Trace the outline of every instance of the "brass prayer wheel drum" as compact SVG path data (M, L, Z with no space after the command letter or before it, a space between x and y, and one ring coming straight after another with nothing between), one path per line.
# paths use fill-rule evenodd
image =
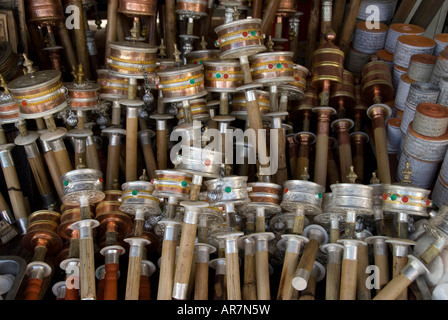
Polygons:
M398 38L396 46L394 53L394 58L393 62L397 65L408 69L412 55L420 53L425 54L433 54L434 50L436 44L434 40L424 36L414 35L403 35Z
M96 215L103 214L101 213L112 211L118 211L121 204L120 200L122 195L122 191L120 190L106 190L105 192L104 190L105 197L101 202L96 205L95 210Z
M107 66L113 75L121 77L132 78L137 78L144 79L144 73L149 74L155 74L158 47L141 42L124 41L122 42L117 42L109 43L110 51L110 57L108 57L108 62Z
M283 196L280 206L285 210L290 211L294 211L298 208L303 208L305 215L317 215L322 213L322 203L323 195L325 191L324 187L316 183L310 181L300 180L289 180L284 183Z
M7 81L14 78L18 74L19 70L19 57L12 49L11 43L3 40L0 44L0 72Z
M96 109L98 103L99 97L98 93L101 88L101 86L93 82L86 81L82 83L66 83L65 86L68 91L68 100L71 110L82 110L84 111Z
M369 105L373 103L379 103L375 100L377 97L381 97L382 101L388 101L392 99L394 95L394 89L392 85L392 79L390 66L386 63L381 61L372 61L365 65L362 71L362 77L361 90L364 101Z
M157 13L157 1L153 0L141 0L137 1L123 0L119 0L119 6L117 12L121 13L129 17L151 16L155 16Z
M345 56L344 52L331 42L327 41L316 50L314 51L313 56L312 74L311 83L311 87L321 90L326 82L330 82L332 88L338 83L342 83L343 81L344 60Z
M59 112L67 106L65 91L62 87L61 76L61 72L56 70L44 70L27 74L15 79L8 84L8 88L12 93L19 108L20 117L27 119L32 119L39 118Z
M110 99L117 99L124 98L128 97L128 93L129 79L116 76L111 74L110 70L104 69L97 69L97 76L98 74L97 82L101 87L99 94L100 98L107 100Z
M177 164L176 169L181 171L195 175L199 175L204 177L213 178L217 178L221 169L222 159L223 154L220 152L193 147L182 146L182 154L178 154L176 160Z
M402 23L395 23L390 25L387 36L385 46L385 50L391 53L394 53L397 42L399 37L403 35L423 35L425 31L423 28L415 25Z
M247 120L246 99L244 92L236 92L233 96L231 103L231 115L238 119L243 120ZM262 116L270 112L269 92L262 90L255 90L255 94L259 108L260 113Z
M189 199L190 188L192 181L192 175L188 173L183 172L176 170L155 170L156 178L152 182L154 186L153 196L160 197L175 197L179 199Z
M228 176L220 179L211 179L203 182L207 189L207 197L212 206L224 206L229 203L240 205L250 202L249 195L250 188L248 188L247 184L248 176Z
M214 30L217 34L217 39L215 42L215 46L220 48L220 59L237 59L243 56L251 56L260 52L266 51L266 48L264 44L264 34L262 34L261 25L261 19L253 18L248 18L231 22L218 26Z
M301 100L305 97L305 93L307 88L307 79L310 73L307 68L298 64L293 64L293 73L294 81L284 84L279 85L278 90L280 94L286 94L290 100Z
M207 1L203 0L180 0L176 1L176 12L180 15L193 15L196 17L206 16L207 14Z
M140 210L147 215L157 215L161 213L160 204L160 200L156 197L151 194L154 190L154 186L148 181L130 181L132 182L127 182L122 185L123 194L122 195L122 203L119 210L135 216L137 211Z
M7 94L3 94L1 95L0 96L0 124L14 123L18 121L19 119L19 107L16 103L12 96L12 95Z
M65 19L63 12L62 2L58 0L27 0L26 3L29 15L28 20L29 22L43 24L57 24Z
M447 130L448 126L448 109L441 105L433 103L422 103L417 106L413 122L413 130L419 134L430 137L439 137L445 134Z
M61 237L58 235L57 231L61 215L57 212L45 210L35 212L29 216L29 223L26 234L23 236L22 241L23 246L28 250L32 252L36 246L42 245L46 247L48 253L53 254L59 252L63 245Z
M205 96L207 92L204 85L204 80L203 65L184 65L184 66L166 69L157 73L159 83L158 84L158 90L161 90L164 103L177 102L199 98Z
M354 74L347 70L343 70L343 79L342 83L336 84L333 91L330 96L330 100L329 105L334 108L337 109L342 106L345 109L351 110L355 107L356 103L354 81Z
M269 52L259 53L250 57L249 58L251 69L252 78L254 82L266 85L273 85L287 83L294 81L294 76L293 68L294 64L292 59L294 54L293 52L283 51L275 51L273 52Z
M354 211L359 215L373 215L373 189L371 186L358 184L354 183L340 183L331 185L332 195L330 202L328 211L337 213L340 212Z
M60 223L58 227L57 232L62 238L66 240L70 240L72 236L74 230L69 227L76 222L81 220L81 215L79 206L68 206L62 205L61 210L62 214L60 219ZM94 219L95 208L91 204L90 209L90 219ZM97 231L94 229L94 233Z
M388 30L388 26L382 23L379 24L379 28L368 26L366 21L361 21L356 24L352 45L354 49L360 52L370 54L376 54L378 50L380 50L384 48Z
M188 65L193 64L204 64L204 62L211 60L219 59L220 55L219 50L214 49L212 50L203 50L191 51L186 54L186 58L187 62Z
M196 99L189 101L190 106L193 119L193 120L202 121L206 121L210 119L209 109L207 108L206 103L206 99ZM184 123L184 118L185 116L182 107L179 107L176 117L179 121L179 124Z
M434 56L436 56L437 57L441 51L445 50L448 45L448 34L446 33L441 33L434 36L434 39L436 43L436 46L434 50Z
M79 205L81 197L88 199L89 203L97 203L103 200L105 196L103 192L103 185L102 172L95 169L76 169L63 174L60 179L63 185L64 196L62 198L63 203L67 205Z
M234 92L236 88L242 86L244 83L241 66L238 60L220 60L210 60L203 62L204 66L205 83L205 87L207 91L212 92Z

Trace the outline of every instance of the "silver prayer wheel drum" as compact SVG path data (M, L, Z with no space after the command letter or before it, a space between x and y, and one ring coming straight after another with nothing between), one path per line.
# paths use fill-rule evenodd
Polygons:
M178 154L176 160L176 169L185 172L195 175L198 175L209 178L217 178L219 175L221 169L223 153L211 150L207 150L195 147L182 146L182 155Z
M143 16L141 17L150 16L155 16L157 13L157 0L140 0L136 1L124 0L119 0L119 6L117 12L121 13L129 17L136 17Z
M441 51L445 50L448 45L448 34L446 33L441 33L436 35L435 35L434 39L436 43L436 46L434 51L434 55L437 57Z
M414 54L411 58L407 74L408 74L409 78L416 81L429 82L433 73L437 60L437 56L430 54Z
M410 63L411 57L415 54L420 54L418 53L427 54L433 54L435 46L435 41L429 38L424 36L414 35L403 35L398 38L396 46L394 53L394 64L398 65L405 68L408 68Z
M79 84L75 82L70 83L66 83L65 86L68 91L68 101L71 109L74 110L84 110L84 111L96 109L98 102L99 97L98 93L101 88L101 86L96 83L87 81Z
M205 89L204 82L203 65L184 65L184 66L166 69L157 73L159 83L158 84L158 90L161 90L164 103L177 102L199 98L204 96L208 93Z
M337 184L330 185L332 192L331 202L328 211L331 212L340 212L355 211L359 215L373 215L373 188L370 186L352 183L341 183Z
M420 216L428 216L427 209L431 204L431 202L428 198L430 191L408 185L390 184L384 184L383 187L384 192L382 198L382 209L384 212L399 213L405 213Z
M382 23L379 24L379 28L373 28L368 25L366 21L361 21L356 24L352 45L354 49L360 52L368 54L376 54L378 50L380 50L384 48L388 30L388 26Z
M189 101L190 106L193 119L193 120L202 121L206 121L210 119L210 115L209 110L206 105L206 99L196 99ZM179 121L179 124L184 122L184 115L183 108L179 107L176 117Z
M375 184L372 184L368 185L372 188L373 192L372 199L373 199L373 203L372 205L373 209L381 209L382 205L382 197L384 193L384 189L383 184L379 183Z
M206 16L207 14L207 1L203 0L179 0L177 1L176 2L176 13L187 16L198 17Z
M252 78L255 83L263 84L267 86L289 83L294 81L293 62L293 52L283 51L275 51L273 52L266 52L257 54L250 57L249 58L251 69Z
M448 110L446 107L433 103L422 103L417 106L413 122L413 128L418 134L430 137L439 137L446 133L448 126Z
M405 167L407 161L409 162L413 172L411 179L412 183L417 186L425 189L431 187L436 176L439 167L444 158L448 148L448 131L440 137L430 137L419 134L413 129L413 122L411 122L408 128L408 132L404 138L400 159L398 164L396 176L398 181L401 181L403 176L401 172Z
M125 41L120 42L114 42L109 44L110 50L110 57L108 57L108 62L107 66L109 70L111 70L114 75L122 77L143 79L145 73L151 78L153 78L155 73L158 47L141 42Z
M154 186L153 196L158 197L175 197L179 199L189 199L190 188L192 181L192 175L187 173L176 170L156 170L155 172L156 178L151 182Z
M105 195L103 191L103 181L102 177L103 175L101 171L93 169L75 169L64 174L60 177L63 187L64 195L61 200L66 205L79 205L82 198L88 199L89 204L98 203L104 199Z
M236 89L244 84L243 76L241 66L239 61L235 60L210 60L204 62L205 87L208 92L234 92Z
M434 238L436 240L442 241L445 245L448 244L448 220L447 213L442 211L445 208L441 208L436 216L429 219L424 222L423 226L427 234Z
M111 74L110 70L104 69L98 69L97 72L98 77L97 82L101 87L99 94L100 98L107 100L108 99L119 99L128 97L128 93L129 79L116 76Z
M248 176L229 176L219 179L213 179L205 181L204 183L207 189L207 197L209 202L214 206L224 206L229 203L232 203L236 205L240 205L245 203L250 202L248 191L249 193L250 189L247 185Z
M433 189L431 197L435 205L439 207L448 205L448 152L445 157L437 177L437 179Z
M0 124L4 124L13 123L17 122L19 119L19 107L16 103L11 94L1 94L0 97Z
M243 120L247 119L246 101L245 92L236 92L233 96L231 102L231 115L238 119ZM258 104L260 113L262 116L270 112L269 92L262 90L255 90L255 95L257 99Z
M304 209L306 215L316 215L322 213L322 203L323 193L325 192L325 188L320 185L310 181L300 180L289 180L284 183L283 197L280 206L285 210L289 211L293 211L298 208Z
M237 59L242 56L250 56L267 50L264 44L264 34L262 34L261 25L261 19L249 18L231 22L218 26L214 30L217 34L217 39L214 46L219 47L220 53L220 59Z
M442 50L437 57L436 65L435 66L430 81L433 84L438 85L441 77L445 77L448 72L448 50Z
M394 53L397 42L399 37L403 35L423 35L425 31L424 29L418 26L409 24L399 23L390 24L387 36L385 46L385 50L391 53Z
M19 108L20 117L26 119L32 119L39 118L59 112L67 106L65 91L62 87L61 76L61 72L56 70L44 70L27 74L15 79L8 84L8 88L12 93Z
M250 202L241 209L241 212L246 213L251 212L255 212L257 207L263 207L267 214L272 214L279 213L281 210L280 204L282 187L278 184L265 182L254 182L247 184L250 190L249 194Z
M188 65L193 64L203 64L207 61L218 59L219 59L220 55L219 50L213 49L211 50L203 50L191 51L186 54L186 58L187 62Z
M409 74L402 74L400 78L398 86L396 92L395 104L394 105L396 109L404 111L406 106L406 102L409 92L412 83L416 82L416 81L412 79L407 75Z
M122 185L122 189L123 191L121 201L120 211L122 211L132 215L136 215L137 210L143 211L147 215L158 215L161 211L160 206L160 202L158 198L152 195L154 187L150 182L146 181L130 181L132 182L127 182Z

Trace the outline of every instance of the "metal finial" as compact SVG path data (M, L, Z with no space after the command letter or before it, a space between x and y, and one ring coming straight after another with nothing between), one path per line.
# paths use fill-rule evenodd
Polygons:
M204 36L201 36L201 39L200 46L202 50L206 50L207 48L207 43Z
M347 179L348 179L350 183L355 183L355 182L357 178L357 176L355 172L354 171L354 166L350 166L350 171L348 175L347 174Z
M31 74L35 72L37 72L36 71L33 66L33 62L32 61L28 59L27 55L25 53L23 54L24 60L23 66L26 67L27 71L27 74Z
M4 93L8 94L9 92L10 94L9 88L8 90L7 84L2 74L0 74L0 88L1 86L4 90Z
M261 166L259 166L259 170L257 170L256 174L255 174L257 178L257 182L262 182L263 180L263 175L261 175Z
M82 64L80 63L78 66L78 68L76 80L78 84L80 84L84 82L84 80L85 72L84 72Z
M112 186L112 189L115 190L120 190L120 185L118 181L118 179L114 179Z
M83 163L83 159L81 158L79 158L78 165L77 164L77 169L82 169L86 168L85 164Z
M237 6L234 6L234 10L232 14L232 18L234 22L235 21L239 20L240 16L240 12L238 11Z
M146 173L146 169L143 169L142 174L139 178L140 181L149 181L149 179Z
M401 183L407 184L411 184L411 177L413 173L411 169L410 168L410 162L406 160L405 167L401 172L403 176Z
M304 167L303 173L302 173L300 177L301 177L301 180L308 181L310 178L309 171L308 167Z
M174 44L174 52L173 54L175 58L175 62L177 63L181 63L183 61L180 58L181 52L178 50L177 45L178 44Z
M376 172L372 172L372 177L370 181L370 184L380 184L381 182L379 178L377 177Z
M72 65L71 75L73 76L74 81L78 80L77 79L77 69L75 65Z
M131 41L138 41L139 37L140 30L139 29L139 22L138 18L134 18L133 25L132 29L130 30L131 36Z
M266 43L267 50L268 52L272 52L274 51L273 47L274 45L274 41L273 43L272 38L269 34L268 41Z
M162 37L161 42L161 43L159 47L159 54L163 59L166 55L166 51L165 53L166 47L164 43L164 39Z

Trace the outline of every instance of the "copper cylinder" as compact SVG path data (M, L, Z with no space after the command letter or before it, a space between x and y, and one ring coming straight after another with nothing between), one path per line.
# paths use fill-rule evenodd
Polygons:
M97 72L98 77L97 82L101 87L99 92L100 97L104 99L117 98L124 98L128 96L129 79L123 78L113 75L106 69L98 69Z
M168 197L176 195L180 197L184 197L190 193L190 187L192 183L192 178L190 174L182 172L177 172L170 170L157 170L155 173L157 178L153 181L155 188L154 190L155 194Z
M32 252L36 246L42 245L46 247L48 253L52 254L58 252L62 247L62 240L57 232L59 221L61 215L57 212L46 210L41 210L35 212L29 216L29 225L26 233L22 239L23 246L28 250Z
M196 51L191 51L186 54L187 64L204 64L204 62L211 60L219 59L219 50L198 50Z
M19 71L19 56L12 49L11 43L3 40L0 44L0 72L7 82L17 76Z
M176 12L179 14L183 14L187 15L189 14L193 14L201 16L205 16L207 13L207 1L203 0L194 1L192 0L179 0L177 1L176 2Z
M142 0L136 1L124 0L120 0L119 3L118 12L123 14L129 17L150 16L155 16L157 13L157 0Z
M202 99L200 98L201 99L196 99L189 101L192 116L193 120L202 121L206 121L211 118L210 117L209 110L206 105L206 99ZM176 116L180 124L184 122L185 116L182 107L179 107L178 112Z
M381 103L381 101L388 101L392 99L394 94L394 90L392 85L392 81L390 67L387 63L380 61L372 61L365 65L362 72L362 79L361 90L364 101L369 105L376 103Z
M19 107L14 100L9 100L3 99L6 101L0 101L0 123L2 124L13 123L18 121L19 119Z
M281 51L276 51L261 53L251 56L249 59L251 67L252 80L258 83L262 83L269 86L281 82L290 82L294 80L293 75L293 60L292 62L293 52Z
M318 49L314 51L313 58L313 69L312 73L311 86L320 90L322 90L325 85L325 82L330 82L333 88L337 83L342 83L343 81L344 60L345 56L344 52L340 50L337 46L330 42L326 42L325 44L321 45Z
M79 207L72 206L67 209L67 206L61 207L62 213L60 223L57 229L57 233L65 240L70 240L72 234L74 230L70 229L70 225L77 221L81 220L81 215ZM95 208L91 206L90 214L90 218L93 219L94 217ZM96 233L96 229L94 229L95 234Z
M109 43L110 51L110 55L108 63L108 69L125 76L138 76L142 77L143 71L148 74L155 73L158 47L140 42L133 42L126 41L122 42L117 42Z
M241 67L239 61L225 60L210 60L204 62L205 88L210 92L233 92L238 87L243 85L244 81Z
M58 0L27 0L26 3L29 15L28 18L28 22L33 22L41 24L49 23L49 24L53 23L55 24L61 21L65 20L63 12L62 2Z
M351 112L356 104L355 92L354 83L354 75L350 71L344 70L343 75L343 82L335 85L335 87L330 96L329 105L337 110L339 117L346 117L347 111Z
M84 82L82 86L78 86L74 83L65 84L68 91L68 99L70 106L72 110L95 110L98 104L99 96L98 92L101 88L101 86L95 83L91 82Z

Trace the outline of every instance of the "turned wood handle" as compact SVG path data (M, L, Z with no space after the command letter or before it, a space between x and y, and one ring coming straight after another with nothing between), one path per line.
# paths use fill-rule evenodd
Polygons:
M24 198L23 193L20 186L15 166L10 166L3 168L3 172L5 180L7 185L9 197L14 215L16 221L27 218L27 213L28 211L26 207Z
M356 300L357 275L358 265L357 267L358 262L357 260L343 259L342 262L341 274L340 291L340 300Z
M227 292L226 285L226 276L223 274L216 274L214 280L214 287L213 300L227 300L226 297ZM255 299L252 300L256 300L256 296L255 295Z
M33 278L28 281L27 286L24 292L24 299L27 300L39 300L39 295L41 291L43 282L41 279L35 278Z
M291 283L294 276L294 273L297 267L299 255L300 254L286 251L285 253L282 270L277 297L277 300L291 300L293 293L294 289Z
M73 170L73 168L67 151L65 148L60 150L54 151L53 152L55 158L61 175Z
M176 254L176 248L177 244L176 241L170 240L164 240L162 246L161 259L159 280L158 289L157 300L171 300L172 296L172 291L174 279L175 264Z
M233 253L226 253L225 258L226 256L226 263L227 297L228 300L241 300L240 276L239 267L239 260L238 253L237 252Z
M313 54L315 50L319 25L320 15L319 17L320 9L320 0L313 0L311 6L310 13L310 17L308 25L306 52L306 64L307 68L311 70L311 68L313 61Z
M340 166L341 178L343 183L348 183L349 181L347 177L348 173L350 172L350 168L353 164L351 147L349 143L342 143L344 144L339 144L339 152Z
M125 300L139 300L139 291L140 281L142 256L129 256L128 267L126 289Z
M252 252L251 254L245 254L244 259L244 264L243 283L242 294L243 300L257 300L257 294L256 271L256 263L255 256Z
M106 300L117 300L117 292L118 276L119 264L117 263L109 263L105 265L105 269L104 290L104 294L103 299Z
M177 22L175 10L176 10L176 5L174 0L165 0L165 16L166 22L165 26L166 30L167 58L174 59L174 44L176 44L177 38Z
M258 146L267 146L266 136L263 132L263 126L258 103L256 99L252 101L246 101L246 108L248 116L249 126L252 130L253 129L256 136L257 153L259 149ZM264 167L269 166L269 162L268 164L260 165Z
M190 192L190 199L191 201L195 201L199 199L200 190L202 185L192 184L189 186L191 187Z
M119 166L121 146L119 145L109 145L108 148L107 162L106 177L106 181L105 190L111 190L115 180L119 178Z
M262 250L264 251L258 251L255 253L256 265L257 292L258 300L270 300L270 295L269 272L269 268L268 251Z
M277 184L281 185L285 184L283 183L288 180L287 160L286 155L286 142L283 129L277 129L278 135L278 168L277 172L274 177Z
M60 23L58 28L60 41L65 51L65 57L70 68L74 66L75 67L79 66L78 65L78 59L72 44L68 29L66 28L65 21L64 23Z
M62 183L60 179L61 174L54 155L53 151L49 151L43 154L43 155L54 186L59 197L60 198L64 197L64 193Z
M240 64L242 71L244 84L251 84L252 82L252 76L249 62L244 62Z
M188 285L192 264L194 252L194 247L195 239L197 231L197 224L183 223L182 228L181 236L178 253L174 277L174 283L177 284Z
M329 139L328 135L324 134L318 134L316 141L315 163L314 172L314 182L322 186L326 186L327 173L328 153L328 149Z
M28 159L36 184L41 195L48 195L52 193L53 192L47 176L46 173L46 169L43 163L42 158L40 155L39 156L32 158L28 158Z
M402 274L400 274L391 280L373 299L374 300L395 300L402 292L408 288L408 287L412 282L412 281Z
M370 263L369 262L369 254L367 246L358 246L358 259L357 280L357 284L356 288L357 292L357 300L371 300L371 290L367 288L365 284L366 280L369 275L366 271L366 269Z
M378 177L383 184L392 184L391 177L389 159L388 155L387 146L386 130L384 126L382 126L374 129L375 148L376 152L378 171Z
M196 263L194 290L194 300L208 300L208 283L209 271L209 267L208 263Z
M342 29L339 41L339 46L342 51L347 55L355 26L357 17L361 2L361 0L351 0L345 16L344 22L342 26Z
M400 274L402 269L405 267L408 262L408 258L407 256L403 256L397 257L398 256L393 256L393 261L392 270L393 274L392 277L394 278ZM397 297L397 300L408 300L408 293L406 289Z
M265 232L265 217L263 216L257 216L255 220L255 232L259 233L261 232Z
M389 281L390 280L389 271L389 267L388 256L386 255L375 255L374 258L375 264L379 269L379 282L380 288L379 290L385 286Z
M65 299L63 300L79 300L79 289L71 288L66 288Z
M346 0L334 0L332 22L334 32L335 30L336 35L339 35L343 20L346 3Z
M299 300L315 300L315 296L317 280L314 276L311 276L308 282L307 286L304 291L303 290L300 294Z
M314 263L319 247L319 243L318 241L314 239L310 239L308 243L306 245L303 251L303 253L296 270L294 278L296 278L298 273L301 274L304 270L307 278L302 278L302 281L308 282Z
M92 237L79 238L80 267L81 293L81 299L96 300L95 266L94 255L94 243Z
M263 0L253 0L252 3L252 17L260 19L262 16L262 14Z
M77 6L79 9L79 15L78 19L80 19L79 28L74 28L75 37L78 60L82 65L87 78L90 79L90 72L89 55L87 43L86 26L86 18L85 13L83 7L82 0L72 0L71 4Z
M261 23L261 28L263 33L267 36L271 34L271 32L272 24L276 15L280 2L280 0L269 0L265 9L264 12Z
M107 13L107 21L108 21L106 30L105 57L106 59L110 57L110 50L109 43L114 42L115 42L117 34L117 16L118 4L118 0L109 0L108 2Z
M297 214L294 218L293 230L292 231L293 234L302 235L303 233L305 221L305 217L303 216L297 216Z
M101 167L98 155L98 151L95 145L94 144L90 144L86 146L86 159L87 167L93 169L99 170L100 171L102 170Z
M339 300L340 287L341 275L341 264L337 263L328 263L327 265L326 280L326 292L325 299L328 300Z
M126 146L125 144L126 152L126 181L136 181L138 177L137 176L137 159L138 137L138 117L133 118L127 117L126 120Z
M437 248L432 244L431 244L426 251L422 254L420 258L428 265L440 254L440 250Z
M96 296L97 300L104 300L104 292L105 280L104 278L100 278L97 283L97 291Z
M9 206L6 201L3 195L0 192L0 212L7 211L10 209Z
M157 169L157 167L154 152L152 146L149 144L142 144L142 149L147 170L148 176L150 180L156 177L155 172Z
M330 242L332 243L336 243L338 242L336 241L340 239L340 230L338 229L330 229Z
M160 171L161 170L167 169L167 139L166 130L157 130L156 140L157 146L157 167Z
M151 300L150 280L150 278L146 275L141 275L140 277L139 296L139 300Z

